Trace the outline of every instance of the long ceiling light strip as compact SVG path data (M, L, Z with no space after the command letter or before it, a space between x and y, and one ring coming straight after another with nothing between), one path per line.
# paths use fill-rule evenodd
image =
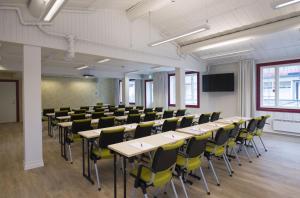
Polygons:
M163 40L152 43L151 43L148 45L152 47L156 46L169 42L182 38L198 33L205 31L209 29L209 27L205 25L193 30L186 33L180 34Z
M107 58L106 59L100 60L96 63L104 63L110 61L112 59Z
M300 0L290 0L288 1L282 1L276 2L272 4L275 9L277 9L288 6L293 4L298 3L300 2Z
M212 44L203 46L198 48L197 51L201 51L217 48L230 45L243 42L247 41L251 39L250 37L243 37L245 38L234 39L225 41Z
M235 56L240 54L252 52L255 49L246 49L244 50L234 51L222 53L211 55L205 55L200 57L200 58L205 60L210 59L212 59L231 56Z
M76 69L78 70L82 70L88 68L90 66L84 65L86 66L77 67Z
M45 16L44 18L45 19L43 20L48 22L52 20L52 19L55 15L60 9L63 5L65 2L65 0L56 0Z

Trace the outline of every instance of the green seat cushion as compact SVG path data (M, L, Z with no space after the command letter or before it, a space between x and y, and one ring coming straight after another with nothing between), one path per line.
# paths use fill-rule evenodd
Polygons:
M177 157L176 165L187 170L188 172L191 171L195 170L201 166L201 160L200 156L193 158L186 158L182 155L179 154Z
M150 169L146 167L142 167L141 176L141 178L140 179L148 185L152 185L151 184L155 187L160 187L165 185L171 180L172 176L172 171L170 170L162 171L154 174ZM138 169L139 168L135 168L131 173L131 174L133 177L137 177Z
M228 141L227 145L229 148L233 148L237 146L236 145L235 138L230 138Z
M263 131L261 129L257 129L254 134L256 136L262 136Z
M225 153L225 149L224 145L220 146L217 145L212 142L208 142L206 146L205 151L211 154L214 154L215 156L219 156L223 155L224 151Z
M93 149L92 152L92 154L96 156L97 158L102 159L108 159L113 158L113 155L109 149L100 149L102 150L98 149Z
M249 141L253 139L253 135L248 133L247 131L241 131L241 134L240 132L239 137L245 139Z
M77 134L73 134L73 135L66 137L70 140L68 141L75 142L81 141L81 136Z

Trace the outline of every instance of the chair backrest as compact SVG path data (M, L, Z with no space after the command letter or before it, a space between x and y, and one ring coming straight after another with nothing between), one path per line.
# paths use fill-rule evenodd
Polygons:
M156 112L149 112L145 114L144 120L145 122L150 121L154 121L156 118Z
M114 112L114 116L124 116L125 114L125 110L123 109L119 109Z
M157 112L163 112L163 107L156 107L154 111Z
M94 110L103 108L103 106L100 106L98 105L93 107Z
M175 116L177 117L182 116L184 116L186 112L186 109L178 109Z
M109 112L114 112L119 108L117 108L113 106L109 106Z
M171 131L175 131L177 127L178 118L170 118L172 119L168 119L164 121L162 128L162 132Z
M213 112L211 116L210 121L213 122L217 120L219 120L221 112Z
M174 114L174 111L172 110L165 110L163 114L163 119L168 118L172 118Z
M105 112L105 108L97 108L93 110L96 112Z
M98 124L98 128L104 128L113 127L115 124L115 117L111 116L109 117L104 117L100 118Z
M140 123L141 119L141 115L139 114L129 114L127 118L127 122L125 123L129 124L136 123Z
M105 116L104 112L92 112L92 119L101 119L99 118L105 117Z
M87 111L89 110L89 106L81 106L80 109L83 109Z
M79 114L86 113L86 109L76 109L78 110L74 110L74 114Z
M136 106L136 109L141 110L145 109L144 108L144 106Z
M118 108L125 108L125 105L118 105Z
M86 119L86 118L85 114L72 114L71 117L71 121L77 120L81 120Z
M131 106L127 106L129 107L125 107L125 111L129 111L133 109L133 107Z
M103 106L103 104L104 103L100 102L95 105L99 106Z
M69 107L62 107L61 106L60 111L65 111L70 112L71 110L71 108Z
M153 159L152 163L151 168L154 173L160 172L172 169L176 162L177 156L179 149L184 143L183 139L182 141L179 141L173 144L168 144L158 148L155 153Z
M145 108L144 111L144 113L153 112L153 109L151 108Z
M236 138L237 137L239 133L240 125L244 123L245 122L241 120L240 122L236 122L232 124L234 124L234 128L231 130L230 130L229 134L230 132L229 137L232 138Z
M233 124L231 125L218 129L216 134L215 137L215 141L216 145L220 146L225 144L228 140L229 139L230 131L231 130L235 127L234 126Z
M249 133L253 133L256 129L257 124L258 120L254 118L250 120L247 126L247 132Z
M198 124L202 124L207 123L210 121L210 114L201 114L198 121Z
M187 158L194 158L200 156L205 150L206 144L208 140L212 135L212 132L209 132L203 135L195 136L190 139L187 144L186 153L185 153Z
M139 110L137 109L131 109L130 111L129 109L129 114L138 114L139 112Z
M72 122L72 126L71 130L73 134L77 134L79 132L83 131L92 130L91 123L91 119L86 119L82 120L75 120Z
M261 131L264 127L266 123L266 121L268 117L266 116L260 116L262 117L258 120L257 125L257 129L261 129Z
M45 116L49 113L54 113L55 111L55 109L54 108L50 108L48 109L43 109L43 116Z
M187 116L183 117L180 123L180 128L190 127L191 126L193 122L194 116Z
M146 122L148 123L139 124L136 128L134 136L134 139L140 138L148 136L150 136L152 132L152 128L154 124L154 122Z
M125 129L124 127L117 127L113 129L103 129L100 134L99 143L99 147L103 149L108 147L109 145L118 143L123 142L124 137L124 133Z
M64 116L68 116L68 111L56 111L55 114L55 118Z

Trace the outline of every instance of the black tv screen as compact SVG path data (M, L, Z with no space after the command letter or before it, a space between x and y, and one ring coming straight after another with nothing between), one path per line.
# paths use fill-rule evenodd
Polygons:
M230 92L234 91L234 73L225 73L223 74L219 74L203 75L202 82L203 88L203 92Z

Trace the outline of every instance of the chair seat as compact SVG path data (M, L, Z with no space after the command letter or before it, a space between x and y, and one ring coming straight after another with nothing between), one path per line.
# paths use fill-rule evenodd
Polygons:
M82 137L81 139L81 136L77 134L73 134L73 135L67 137L67 141L68 143L73 142L77 142L81 141Z
M235 148L236 146L235 138L231 138L231 140L230 138L227 144L228 148Z
M171 170L164 171L154 174L153 182L152 179L152 172L150 168L146 167L143 166L142 168L141 175L140 179L145 183L148 185L152 185L155 187L159 187L163 186L169 182L172 177L172 173ZM130 174L134 177L136 178L138 173L138 168L136 168L132 170Z
M98 149L93 149L92 152L92 158L93 156L96 157L98 159L108 159L113 158L113 155L109 149L100 149L102 150Z
M223 145L221 146L216 145L216 144L211 141L209 141L206 145L205 151L208 153L213 154L216 156L221 156L225 151L225 149Z
M253 139L253 135L248 133L246 130L242 130L239 135L239 138L241 138L245 139L249 141Z
M262 136L263 132L261 129L257 129L254 134L254 136Z
M190 158L186 158L182 155L178 154L180 155L177 155L177 158L176 165L187 170L188 172L191 171L192 171L200 167L201 165L201 159L200 157Z

